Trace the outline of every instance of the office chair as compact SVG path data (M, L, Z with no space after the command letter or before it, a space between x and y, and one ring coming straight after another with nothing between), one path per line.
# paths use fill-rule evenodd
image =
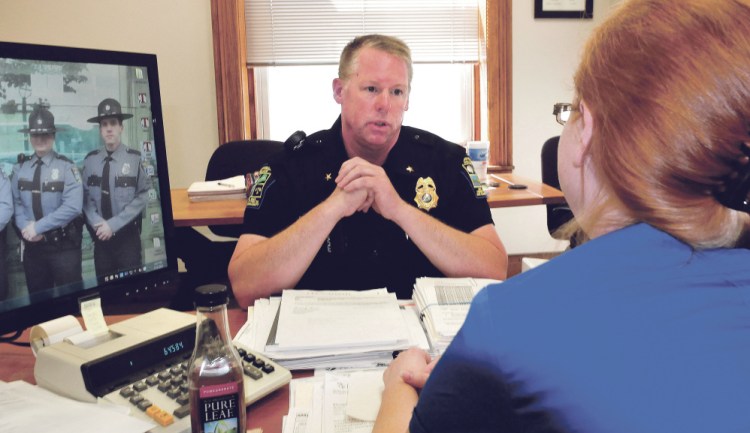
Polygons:
M209 160L204 180L218 180L254 172L261 168L265 163L269 162L270 158L283 150L283 143L271 140L240 140L225 143L216 149ZM240 225L213 225L208 227L215 235L238 238L242 233Z
M542 182L555 188L560 189L560 185L557 170L557 151L560 137L556 136L547 140L543 145L541 153L542 171ZM547 205L547 224L549 233L553 238L560 239L556 233L559 228L574 217L566 202L562 204L555 204Z
M178 291L169 307L176 310L192 310L193 289L202 284L218 282L228 284L227 266L236 246L236 240L226 241L213 241L191 227L177 227L175 230L178 255L183 261L187 272L181 281ZM259 169L275 155L283 151L283 142L267 140L242 140L228 142L218 147L210 158L204 180L218 180L253 172ZM208 227L211 232L219 236L238 238L242 233L242 224L236 225L213 225Z

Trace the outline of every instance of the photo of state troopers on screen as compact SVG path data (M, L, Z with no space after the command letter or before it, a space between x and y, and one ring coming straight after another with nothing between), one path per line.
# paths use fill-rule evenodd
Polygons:
M0 58L0 302L13 302L79 290L167 266L156 163L155 142L152 130L147 73L139 67L7 59Z

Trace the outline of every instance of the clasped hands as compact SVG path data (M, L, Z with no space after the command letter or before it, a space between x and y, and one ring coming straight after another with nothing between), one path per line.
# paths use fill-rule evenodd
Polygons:
M21 234L24 240L28 242L37 242L42 240L42 235L38 234L35 227L35 222L31 222L21 230Z
M95 228L97 238L102 241L105 241L111 239L114 233L110 226L106 221L103 221L94 225L94 230Z
M357 211L366 212L371 208L388 220L392 220L400 205L405 204L394 188L382 167L368 162L360 157L355 157L343 163L335 180L337 187L332 196L342 207L346 217Z
M432 358L424 350L416 348L412 348L400 353L390 364L383 374L384 383L386 387L402 382L411 386L417 390L421 390L424 386L439 358L439 357Z

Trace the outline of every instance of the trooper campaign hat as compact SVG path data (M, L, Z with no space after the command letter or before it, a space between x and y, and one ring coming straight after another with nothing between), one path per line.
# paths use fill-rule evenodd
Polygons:
M50 111L43 107L38 107L32 111L29 117L29 126L30 127L18 130L18 132L27 133L32 135L49 134L56 133L58 129L56 127L54 123L54 116Z
M108 98L102 101L98 106L98 116L88 119L87 122L94 123L99 123L106 118L117 118L121 121L133 117L133 114L122 113L121 105L116 99Z

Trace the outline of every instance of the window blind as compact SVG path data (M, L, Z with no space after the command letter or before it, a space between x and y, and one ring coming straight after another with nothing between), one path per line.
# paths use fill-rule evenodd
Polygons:
M355 36L372 33L380 33L399 37L410 46L414 63L475 63L480 59L479 12L478 0L245 0L245 10L248 66L257 66L337 64L343 47Z

